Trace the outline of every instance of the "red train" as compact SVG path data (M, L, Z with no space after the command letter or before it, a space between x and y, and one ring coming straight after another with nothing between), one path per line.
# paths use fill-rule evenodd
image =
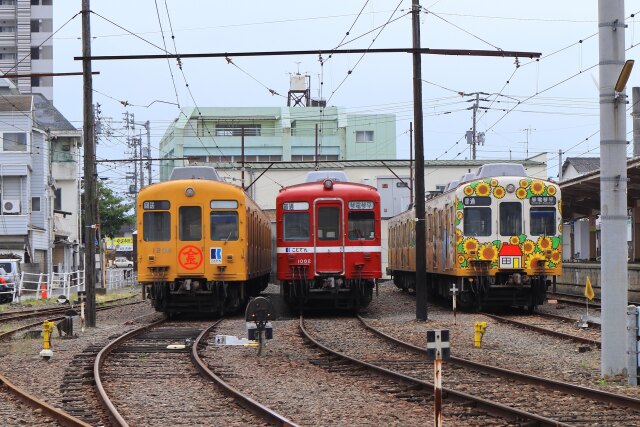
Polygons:
M316 308L332 308L357 310L368 305L372 298L375 280L381 278L380 196L375 188L367 185L347 182L344 172L323 172L310 172L305 183L283 188L276 198L277 234L277 277L281 286L281 292L289 304L297 309Z

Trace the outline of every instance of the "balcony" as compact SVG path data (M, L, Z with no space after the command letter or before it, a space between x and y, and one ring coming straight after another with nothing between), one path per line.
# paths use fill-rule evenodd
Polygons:
M28 229L29 215L0 215L0 236L19 235L28 235Z

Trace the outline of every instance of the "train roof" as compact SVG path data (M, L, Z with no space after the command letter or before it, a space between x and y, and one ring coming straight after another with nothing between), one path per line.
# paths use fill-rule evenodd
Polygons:
M186 179L200 179L220 182L224 182L219 175L214 167L206 166L188 166L184 167L175 167L172 171L169 180L170 181Z
M339 181L342 182L349 182L345 171L330 170L320 170L316 171L308 172L305 179L305 183L318 182L330 179L335 182Z
M379 197L378 190L370 185L350 182L346 182L334 181L334 184L331 190L324 190L324 181L318 181L316 182L307 182L282 188L277 197L281 197L285 195L297 197L308 197L319 192L326 192L328 197L333 191L333 194L347 195L347 194L352 193L361 194L366 191L374 192Z
M522 164L506 163L490 163L484 165L480 167L476 176L475 177L476 179L501 176L516 176L527 177L527 174L523 165Z

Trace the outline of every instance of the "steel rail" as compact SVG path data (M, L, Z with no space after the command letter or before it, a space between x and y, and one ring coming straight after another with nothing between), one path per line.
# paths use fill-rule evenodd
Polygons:
M44 401L34 396L10 382L7 378L0 374L0 383L6 387L8 391L30 406L40 409L45 413L58 421L65 426L75 427L79 426L86 427L90 427L92 426L60 409L56 408Z
M573 341L584 344L594 345L598 348L601 348L601 342L596 340L577 336L532 325L522 322L488 313L482 312L481 314L503 323L510 324L519 327L535 331L539 333Z
M569 426L569 424L524 411L458 391L443 387L443 397L465 403L474 402L477 407L484 410L493 415L503 417L512 420L521 421L525 420L532 423L537 426ZM374 364L359 360L337 351L331 349L322 344L310 336L304 327L304 320L301 315L299 324L302 335L316 346L331 354L347 360L355 364L392 379L392 380L421 386L427 389L433 389L434 385L428 382L406 375L380 367Z
M551 379L543 378L515 371L505 369L472 361L467 359L452 356L445 362L455 364L490 374L516 379L534 385L542 385L551 389L564 392L571 394L578 394L588 398L635 409L640 411L640 399L594 389ZM408 349L424 354L426 354L426 349L421 348L410 343L402 341L383 332L370 325L367 321L360 316L357 317L367 329L380 336Z
M141 334L147 330L160 324L168 320L164 318L160 320L143 326L128 332L115 339L108 344L98 353L94 362L94 367L93 372L98 399L106 410L111 420L118 426L125 427L129 426L113 404L104 389L100 375L100 369L109 353L111 352L123 342L133 337Z
M200 357L198 353L198 348L201 344L205 336L209 334L211 330L223 320L221 319L216 322L200 333L192 345L191 358L195 366L204 377L218 384L226 394L238 401L240 405L246 408L269 423L281 426L288 426L297 427L297 424L280 415L274 411L254 400L238 390L234 388L210 370L207 365Z
M540 315L541 317L545 317L567 322L574 323L574 324L580 320L581 319L573 319L568 317L550 313L536 311L532 314L535 315ZM595 329L601 329L601 325L598 323L591 322L587 320L587 324L588 323Z

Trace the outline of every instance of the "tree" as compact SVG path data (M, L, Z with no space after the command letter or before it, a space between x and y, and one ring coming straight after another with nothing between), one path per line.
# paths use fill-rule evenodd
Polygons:
M109 188L99 181L97 184L98 188L99 205L100 231L102 237L115 237L123 225L135 223L135 219L134 215L130 213L133 209L133 204L126 202L123 198L119 197ZM82 223L86 225L84 215L84 198L82 198L83 209L82 212Z
M102 182L98 182L99 206L99 213L101 233L102 237L115 237L123 225L127 225L134 224L135 220L134 215L130 213L133 209L133 204L125 202L123 198L116 196L111 189L105 186Z

